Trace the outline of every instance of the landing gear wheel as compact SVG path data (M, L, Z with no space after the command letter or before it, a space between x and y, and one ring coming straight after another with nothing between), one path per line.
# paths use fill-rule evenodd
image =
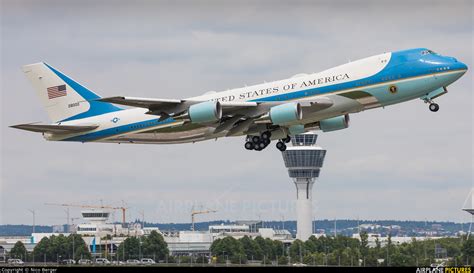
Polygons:
M257 143L259 144L255 147L257 147L261 150L263 150L267 145L263 142L259 142L261 143Z
M291 140L291 138L292 137L288 136L284 139L281 140L285 143L289 143Z
M260 141L260 137L258 136L254 136L250 139L252 139L252 141L254 144L258 144Z
M267 131L265 132L263 132L261 136L262 139L266 140L271 138L271 132Z
M254 150L259 151L263 150L263 148L261 148L257 145L254 149Z
M286 150L287 146L283 142L279 141L280 142L277 142L276 146L278 150L282 151L282 152Z
M434 103L430 103L429 106L429 110L433 112L437 112L439 109L440 108L438 104Z
M264 139L262 140L266 147L269 143L270 144L271 141L268 139Z
M252 142L248 141L247 141L244 146L246 146L244 147L248 150L253 150L254 148L254 144Z

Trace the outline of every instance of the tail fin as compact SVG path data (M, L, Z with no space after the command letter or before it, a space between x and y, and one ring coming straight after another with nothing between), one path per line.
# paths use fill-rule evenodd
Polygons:
M31 82L37 93L50 118L54 122L59 122L85 118L121 110L123 109L109 103L95 101L101 97L57 70L46 63L38 63L23 66L23 71Z

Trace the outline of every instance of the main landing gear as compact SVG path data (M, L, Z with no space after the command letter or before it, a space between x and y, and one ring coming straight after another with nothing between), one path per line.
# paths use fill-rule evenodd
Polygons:
M282 152L286 150L287 147L285 143L281 141L278 141L276 145L276 148Z
M271 132L267 131L263 133L259 136L247 136L247 138L244 147L248 150L253 150L260 151L266 148L271 142ZM288 135L285 139L279 140L276 146L280 151L285 151L286 149L286 144L284 143L288 143L291 139Z
M267 131L263 133L259 136L247 136L247 138L245 144L245 148L248 150L253 150L260 151L264 149L270 144L271 140L270 141L271 136L271 132Z
M288 136L284 139L282 139L277 142L276 147L276 148L282 152L286 150L286 147L287 149L286 143L289 143L291 139L290 136Z

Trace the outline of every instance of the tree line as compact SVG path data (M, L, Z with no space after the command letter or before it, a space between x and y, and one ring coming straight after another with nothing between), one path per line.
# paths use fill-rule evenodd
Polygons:
M61 234L57 236L44 237L38 242L32 252L28 253L24 244L19 240L9 252L9 258L16 258L31 262L57 262L66 259L72 259L76 260L83 259L91 259L92 255L88 246L83 239L81 235L71 233L68 237ZM149 257L157 259L163 259L169 255L169 251L167 245L162 236L157 231L152 231L149 236L137 237L128 237L120 244L115 253L116 257L124 261L128 259L138 259L144 257ZM102 257L107 257L107 251L98 249ZM103 238L103 240L111 240L110 235Z
M375 240L375 247L369 247L368 236L365 232L360 234L360 239L343 236L322 236L318 238L311 236L307 241L295 240L289 245L277 240L265 239L260 236L253 238L247 236L237 239L230 237L226 237L214 240L210 248L210 256L205 255L189 256L170 256L168 247L162 235L153 230L150 235L141 237L128 237L119 245L115 252L115 260L139 259L143 257L154 258L155 262L160 260L169 263L198 263L207 264L211 257L211 263L222 263L245 264L251 262L282 265L301 263L309 265L350 266L429 266L435 262L444 261L446 266L474 265L474 237L444 238L420 241L413 239L409 243L394 244L389 236L387 241L383 246L379 240ZM72 234L68 236L61 235L57 236L45 237L38 242L32 253L28 253L22 242L17 242L9 253L9 258L19 258L25 261L46 262L57 262L63 259L91 259L92 255L87 244L83 240L81 235Z
M301 263L309 265L350 266L427 266L444 260L445 266L474 265L474 239L471 237L431 239L420 241L413 239L409 243L393 244L390 235L384 247L378 239L374 248L369 246L367 233L363 232L359 239L343 236L331 237L322 236L318 238L311 236L307 241L295 240L286 248L282 242L260 237L253 239L247 236L240 239L229 237L215 240L211 247L211 254L217 263L225 263L244 264L250 261L258 261L264 264L274 264L283 265Z
M139 259L145 257L152 258L156 261L161 260L165 260L169 254L169 250L167 244L164 239L162 235L155 231L152 231L149 236L137 237L129 237L124 240L119 246L116 252L120 260L125 261L129 259Z
M87 245L84 241L81 235L75 234L70 234L68 237L61 234L57 236L53 235L50 237L43 237L36 245L32 252L33 253L28 253L24 244L19 240L9 252L10 258L16 258L24 260L22 261L35 262L57 262L64 259L72 259L77 260L82 259L91 259L91 254Z

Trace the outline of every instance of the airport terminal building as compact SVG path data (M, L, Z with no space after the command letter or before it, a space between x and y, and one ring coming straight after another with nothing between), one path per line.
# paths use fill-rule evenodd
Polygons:
M279 240L288 245L294 240L291 233L287 230L279 230L271 228L264 228L260 221L239 221L232 224L225 224L209 226L208 230L201 231L182 230L178 231L174 230L167 231L154 227L143 227L137 223L126 225L107 222L109 215L108 211L96 210L88 210L82 212L84 223L69 226L65 229L57 228L50 233L32 233L31 236L12 236L0 237L0 262L13 247L16 242L21 241L25 246L28 252L32 251L38 242L45 237L57 236L62 235L67 236L72 233L80 234L87 245L92 254L99 257L105 249L109 255L114 256L120 244L129 236L146 236L155 231L162 235L167 244L171 255L175 256L200 255L209 255L211 246L214 240L230 236L237 239L247 236L253 238L260 236L274 240Z

